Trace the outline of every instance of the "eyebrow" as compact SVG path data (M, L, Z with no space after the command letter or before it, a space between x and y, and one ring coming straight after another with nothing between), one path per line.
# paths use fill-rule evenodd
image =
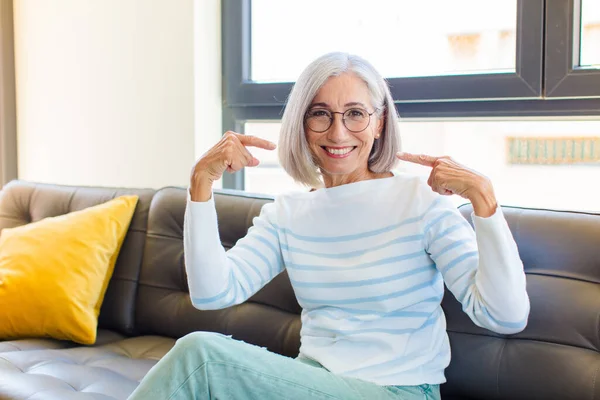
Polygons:
M349 102L344 105L344 107L361 106L364 108L366 108L366 107L363 103L359 102ZM323 102L318 102L320 103L313 103L309 106L312 108L313 107L320 107L329 108L329 106L328 104Z

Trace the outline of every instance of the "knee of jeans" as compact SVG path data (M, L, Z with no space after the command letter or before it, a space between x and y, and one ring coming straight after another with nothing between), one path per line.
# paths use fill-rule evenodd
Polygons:
M173 351L181 352L185 354L195 350L195 352L201 349L205 349L213 347L217 343L227 339L227 336L214 332L206 332L202 331L200 332L192 332L178 339L173 349Z

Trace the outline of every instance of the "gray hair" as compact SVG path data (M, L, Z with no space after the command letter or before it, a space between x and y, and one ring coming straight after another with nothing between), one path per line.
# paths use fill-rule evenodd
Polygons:
M294 180L310 187L322 186L321 174L308 145L304 125L304 115L319 90L329 78L347 72L352 72L362 79L367 85L371 94L372 105L378 109L377 113L378 117L385 116L384 127L381 137L374 142L368 162L369 170L376 173L389 172L397 162L396 154L400 149L400 141L398 115L387 83L371 64L359 56L336 52L323 55L315 60L302 72L289 95L287 105L283 114L278 147L278 152L281 165Z

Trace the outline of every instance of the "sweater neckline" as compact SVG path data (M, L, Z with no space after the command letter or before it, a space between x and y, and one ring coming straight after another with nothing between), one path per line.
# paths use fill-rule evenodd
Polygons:
M310 192L296 193L294 197L306 199L314 199L325 198L329 199L349 196L352 195L358 195L375 189L379 186L386 186L394 183L401 176L396 170L391 170L393 176L384 178L373 179L369 179L342 185L329 188L321 188Z

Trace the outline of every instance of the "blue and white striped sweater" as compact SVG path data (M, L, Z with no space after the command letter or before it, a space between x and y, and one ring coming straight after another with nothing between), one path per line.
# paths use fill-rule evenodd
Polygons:
M444 291L444 283L463 305L463 309L476 324L499 333L513 333L524 329L529 311L523 268L516 245L500 209L490 218L473 217L475 232L446 197L438 196L418 177L397 175L390 178L366 181L310 192L279 196L274 203L265 205L246 236L227 252L220 246L214 200L202 203L188 201L184 231L185 259L192 302L199 309L216 309L242 303L286 268L298 301L303 309L300 356L314 359L333 372L385 385L411 385L443 383L444 371L451 357L444 316L440 304Z

